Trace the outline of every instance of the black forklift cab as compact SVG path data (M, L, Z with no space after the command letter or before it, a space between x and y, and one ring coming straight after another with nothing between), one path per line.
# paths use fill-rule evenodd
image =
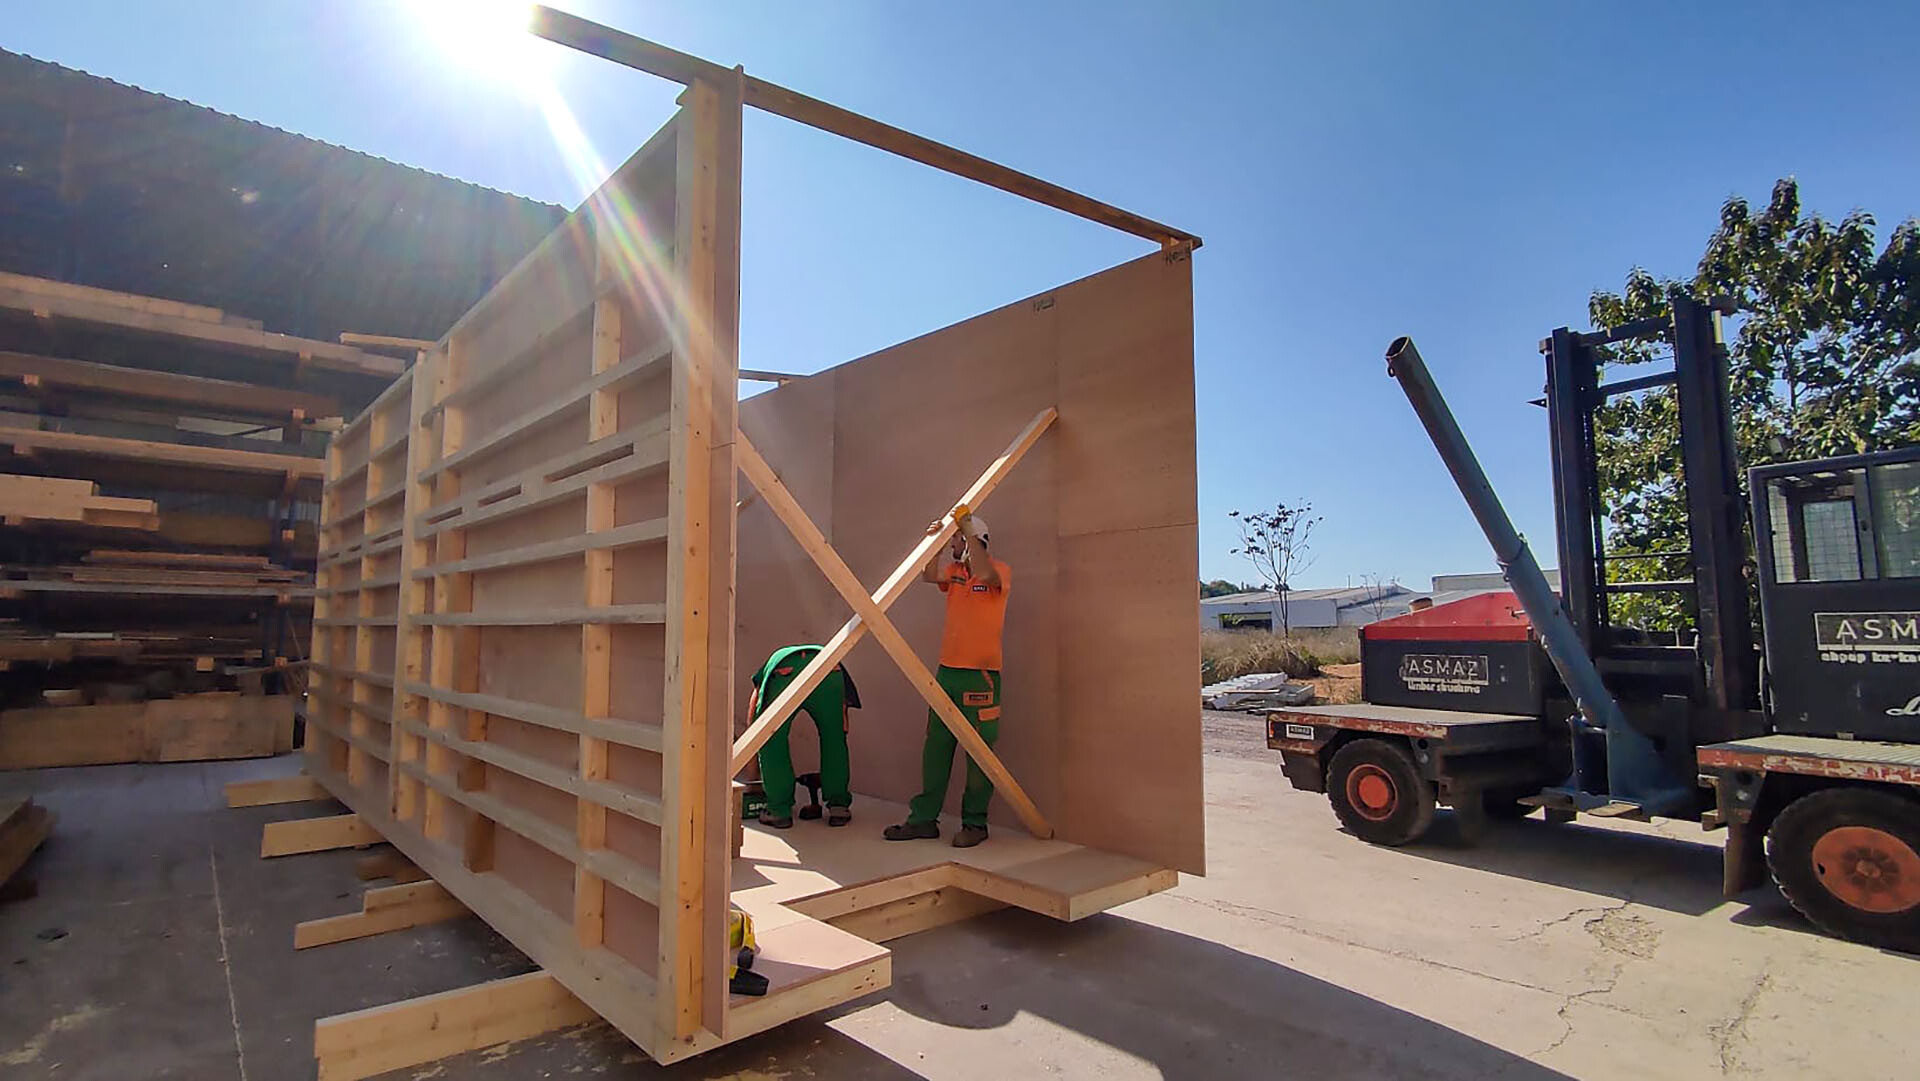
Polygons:
M1893 451L1756 468L1749 472L1769 696L1774 731L1909 743L1920 742L1920 446Z

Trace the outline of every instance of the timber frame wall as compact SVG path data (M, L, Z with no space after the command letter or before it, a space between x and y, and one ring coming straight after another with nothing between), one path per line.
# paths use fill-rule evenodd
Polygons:
M663 1063L712 1048L772 1022L730 1020L725 978L730 778L750 748L733 741L737 470L765 464L737 439L740 151L742 106L749 103L1151 238L1182 258L1199 239L722 67L543 8L535 33L686 84L679 113L431 349L371 410L340 433L329 456L319 624L324 628L307 766L319 782L606 1020ZM1053 418L1047 409L1028 431L1028 446ZM955 526L923 540L937 550Z
M717 1043L725 1001L721 967L725 912L725 772L732 718L731 585L740 114L738 89L691 86L679 114L333 443L329 474L310 771L432 875L611 1022L659 1058Z

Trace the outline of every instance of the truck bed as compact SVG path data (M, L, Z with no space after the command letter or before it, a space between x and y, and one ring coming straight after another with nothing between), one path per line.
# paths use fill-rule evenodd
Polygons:
M1452 753L1513 749L1540 745L1546 739L1542 719L1525 715L1438 710L1362 703L1344 705L1290 707L1268 711L1270 742L1289 738L1286 725L1308 725L1354 731L1370 731L1438 742Z
M1756 773L1792 773L1866 781L1920 785L1920 745L1789 734L1776 734L1702 746L1697 751L1699 764L1705 768L1726 768L1750 770Z

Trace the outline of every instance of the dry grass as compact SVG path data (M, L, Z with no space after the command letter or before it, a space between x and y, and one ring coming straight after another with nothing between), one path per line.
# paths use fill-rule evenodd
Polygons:
M1293 677L1317 675L1322 665L1356 663L1359 657L1357 628L1333 628L1299 629L1284 637L1278 633L1258 631L1204 631L1201 637L1202 673L1203 683L1211 683L1255 673L1284 673Z

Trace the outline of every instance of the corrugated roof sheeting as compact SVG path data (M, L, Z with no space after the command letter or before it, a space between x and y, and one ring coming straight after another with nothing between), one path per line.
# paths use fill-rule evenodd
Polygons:
M217 307L264 322L267 329L328 341L347 330L435 339L561 220L565 210L391 162L0 49L0 269Z

